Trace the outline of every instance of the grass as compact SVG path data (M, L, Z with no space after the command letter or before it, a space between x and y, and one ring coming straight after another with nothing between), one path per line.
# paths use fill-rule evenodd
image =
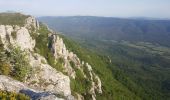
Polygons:
M29 18L29 16L18 13L0 13L0 24L5 25L15 25L24 26L25 22L25 20L28 16Z

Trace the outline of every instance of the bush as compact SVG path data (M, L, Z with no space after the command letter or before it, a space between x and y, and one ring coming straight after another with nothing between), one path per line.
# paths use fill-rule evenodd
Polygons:
M63 69L64 59L60 58L55 61L55 58L52 53L50 49L52 41L51 40L50 38L49 40L48 34L50 33L46 26L41 24L40 25L40 30L39 28L38 33L40 33L39 36L35 37L36 42L35 51L46 58L49 65L50 65L57 70L63 72Z
M0 74L3 75L9 75L11 71L11 67L6 54L4 49L3 46L1 39L0 40Z
M12 70L11 76L12 76L16 79L20 81L24 81L24 80L28 74L29 75L31 72L31 67L28 60L27 55L27 53L23 51L20 50L20 48L11 48L10 55L9 54L11 64L15 66L13 66L13 72Z
M0 90L0 100L30 100L30 99L27 95L19 93L9 92Z
M11 34L14 39L16 39L17 35L17 34L14 30Z
M11 66L7 63L1 62L0 60L0 74L3 75L9 75L11 71Z
M71 89L74 93L75 92L79 93L83 95L88 94L89 89L90 90L92 82L91 84L91 81L84 77L84 76L81 71L82 70L76 69L76 78L75 79L71 79Z

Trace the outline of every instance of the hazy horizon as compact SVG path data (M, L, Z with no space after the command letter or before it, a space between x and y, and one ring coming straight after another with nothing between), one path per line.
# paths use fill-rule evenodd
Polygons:
M163 0L165 1L159 0L144 0L140 1L134 0L126 0L128 1L122 0L117 1L115 0L88 0L84 1L80 0L69 0L71 1L65 0L39 0L28 0L30 1L24 0L0 0L0 5L1 7L0 12L13 11L20 12L36 16L84 16L93 16L110 17L131 18L136 17L145 18L166 18L170 19L170 15L169 11L170 7L170 1L168 0Z

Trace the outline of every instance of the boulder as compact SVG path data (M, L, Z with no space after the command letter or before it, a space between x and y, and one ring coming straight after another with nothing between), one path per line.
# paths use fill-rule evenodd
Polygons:
M56 97L53 93L41 91L35 90L31 88L28 87L28 86L21 82L15 80L9 77L2 75L0 75L0 89L6 91L12 92L21 93L28 95L32 100L64 100L64 99Z

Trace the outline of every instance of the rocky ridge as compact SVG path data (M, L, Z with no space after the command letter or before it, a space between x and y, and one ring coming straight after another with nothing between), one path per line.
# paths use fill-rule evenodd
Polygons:
M76 76L75 68L79 69L83 74L84 76L84 78L88 79L92 82L91 85L89 92L92 96L93 100L95 100L96 93L95 91L99 92L97 93L102 93L101 85L101 81L99 77L93 72L91 65L87 64L89 63L84 63L84 61L80 61L80 60L77 56L77 55L72 52L69 52L66 47L62 39L63 38L61 38L57 35L55 34L53 34L50 36L52 40L52 44L51 51L52 51L54 55L56 60L60 58L64 58L64 72L68 74L67 75L73 78L74 79L80 76ZM90 76L90 78L86 75L84 71L85 71L83 67L87 67L85 68L87 69L89 73L88 73ZM75 67L71 66L71 62L75 64Z
M77 55L67 49L62 39L56 34L53 33L55 32L48 33L51 40L52 41L51 46L51 51L56 61L60 58L64 59L63 71L62 72L58 71L49 65L47 61L44 57L39 54L34 52L34 48L36 44L35 40L30 35L32 32L36 34L36 30L39 30L40 26L37 20L33 17L29 17L25 20L25 24L24 27L23 27L16 25L0 25L0 37L5 49L9 51L10 51L9 46L10 45L15 46L13 47L18 47L23 51L27 52L28 54L29 62L33 70L32 74L27 76L25 81L23 82L25 83L17 82L15 81L8 77L4 76L0 76L1 77L0 84L0 89L10 91L14 91L19 92L24 89L32 90L31 94L25 92L25 94L30 95L38 94L38 98L42 99L50 100L57 99L59 98L55 95L60 95L64 98L62 99L73 100L77 98L72 97L70 86L70 78L74 79L80 76L76 76L76 71L74 70L78 69L82 72L85 78L91 81L91 87L89 91L91 95L93 100L95 100L96 92L101 93L102 93L101 84L100 78L94 73L91 66L87 63L85 63L78 58ZM90 76L90 78L85 74L83 66L87 68ZM10 82L13 83L13 80L17 84L11 85L11 89L5 88L3 87L9 87ZM78 98L77 99L85 99L81 95L77 93ZM73 67L71 63L71 62L75 64L74 69ZM17 87L21 85L18 84L22 84L22 87ZM34 100L36 98L30 97ZM65 75L62 73L66 73ZM9 83L9 84L5 84L5 83ZM37 33L40 34L42 33ZM47 95L44 94L49 94Z

